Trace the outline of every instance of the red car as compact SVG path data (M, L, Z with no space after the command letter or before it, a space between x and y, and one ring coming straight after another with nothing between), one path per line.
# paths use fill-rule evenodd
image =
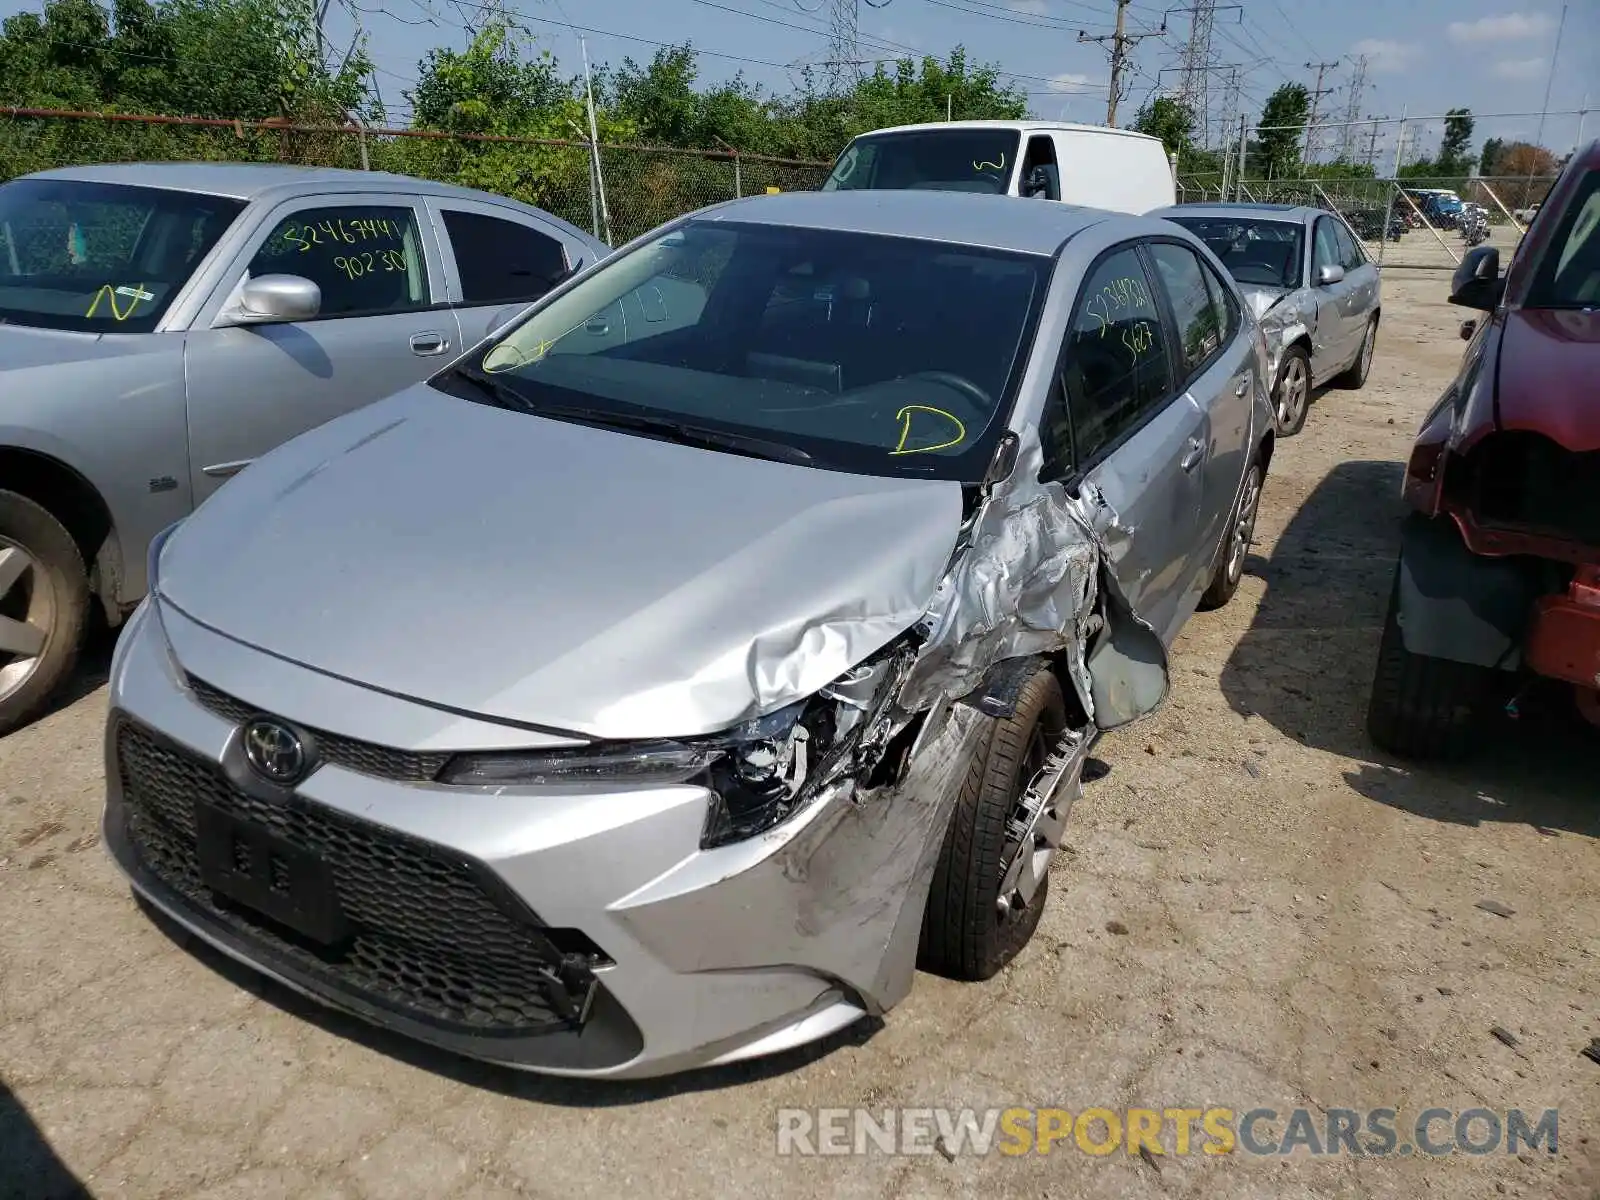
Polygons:
M1368 709L1368 733L1381 748L1412 757L1447 757L1469 749L1478 722L1521 676L1566 683L1585 717L1600 726L1600 140L1572 156L1502 276L1497 249L1486 245L1469 251L1453 279L1450 302L1491 314L1462 328L1470 342L1459 374L1424 419L1404 474L1403 494L1410 507Z

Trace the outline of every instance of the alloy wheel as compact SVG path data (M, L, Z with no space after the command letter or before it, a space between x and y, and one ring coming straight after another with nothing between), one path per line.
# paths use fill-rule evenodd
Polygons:
M34 675L45 651L54 622L54 597L41 564L21 546L0 537L0 702L12 695Z
M1241 496L1232 534L1227 578L1232 582L1240 578L1251 545L1258 512L1261 492L1261 475L1259 467L1253 465L1249 470Z
M1284 373L1279 385L1278 408L1279 430L1292 429L1299 420L1308 402L1310 380L1305 360L1297 355L1290 357L1284 368Z

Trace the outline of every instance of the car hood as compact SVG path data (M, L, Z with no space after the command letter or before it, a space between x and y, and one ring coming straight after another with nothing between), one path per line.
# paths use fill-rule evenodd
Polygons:
M923 616L950 561L961 520L962 490L956 482L859 476L720 453L477 405L422 385L314 430L267 455L213 495L162 550L157 589L162 600L223 634L277 656L366 686L466 713L599 738L681 737L713 732L812 694Z
M62 331L0 323L0 373L25 371L40 367L53 368L76 362L112 359L153 349L159 338L148 334L109 335Z
M1542 433L1570 451L1582 453L1600 450L1600 395L1595 382L1600 375L1600 314L1593 311L1515 309L1506 313L1499 361L1496 406L1500 428Z
M1258 320L1290 291L1281 287L1270 287L1263 285L1251 284L1249 285L1240 285L1240 291L1253 316Z

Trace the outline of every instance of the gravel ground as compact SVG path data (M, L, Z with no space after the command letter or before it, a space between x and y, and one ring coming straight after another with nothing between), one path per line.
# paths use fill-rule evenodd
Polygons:
M1039 934L1018 961L989 985L958 985L925 976L885 1022L774 1062L644 1086L575 1085L482 1068L385 1037L271 987L154 921L132 901L99 845L104 648L68 706L0 743L0 1196L37 1198L80 1185L101 1197L561 1196L646 1187L657 1197L703 1194L886 1196L1374 1197L1600 1197L1600 1144L1590 1145L1600 1094L1600 1066L1578 1053L1600 1030L1595 737L1552 715L1509 720L1470 768L1422 771L1375 755L1361 719L1396 542L1399 467L1420 416L1451 375L1462 351L1441 272L1390 272L1375 372L1366 390L1322 395L1302 436L1282 444L1266 487L1255 557L1234 604L1194 619L1174 653L1174 696L1161 713L1102 744L1111 772L1078 805ZM1086 1155L1067 1143L1047 1155L778 1157L777 1109L852 1105L1298 1108L1469 1108L1561 1110L1559 1152L1420 1158Z

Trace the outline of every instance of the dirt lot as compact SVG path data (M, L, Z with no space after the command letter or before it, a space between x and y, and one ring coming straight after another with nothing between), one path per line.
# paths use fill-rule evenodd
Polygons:
M769 1064L647 1086L581 1086L496 1071L421 1051L314 1008L166 931L135 906L97 842L104 693L92 676L69 707L0 743L0 1196L43 1197L78 1180L95 1196L434 1197L611 1193L882 1196L1375 1197L1600 1197L1600 1067L1578 1053L1600 1030L1599 739L1534 713L1506 726L1472 768L1425 772L1376 757L1361 731L1363 709L1395 547L1399 466L1420 416L1448 379L1462 350L1442 273L1390 272L1375 375L1366 390L1323 395L1303 436L1282 445L1268 482L1250 577L1229 609L1195 618L1175 652L1175 695L1160 715L1108 740L1101 753L1114 769L1079 804L1039 935L1014 967L986 986L924 978L882 1025ZM1047 1156L778 1158L775 1111L784 1106L1013 1106L1401 1109L1400 1128L1423 1107L1560 1110L1560 1152L1426 1158L1090 1157L1066 1143Z

